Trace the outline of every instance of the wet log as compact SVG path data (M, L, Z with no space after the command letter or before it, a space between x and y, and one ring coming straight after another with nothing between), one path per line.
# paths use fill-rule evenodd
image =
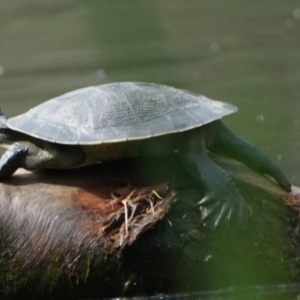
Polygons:
M10 298L18 299L31 298L92 298L183 293L224 288L231 286L238 287L284 283L299 280L299 264L297 258L299 254L298 211L299 190L295 187L289 196L275 182L253 171L236 161L213 155L214 160L225 169L234 180L251 208L251 216L245 228L225 225L213 232L201 222L201 212L195 204L204 194L203 189L195 184L174 157L163 159L131 160L67 171L57 170L32 173L20 170L9 179L0 184L0 250L1 256L0 271L1 299Z

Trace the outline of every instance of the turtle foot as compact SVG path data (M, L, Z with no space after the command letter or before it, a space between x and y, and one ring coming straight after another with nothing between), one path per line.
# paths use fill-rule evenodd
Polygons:
M22 143L14 143L5 151L0 160L0 179L6 179L12 175L18 168L22 166L22 163L27 154L28 150Z
M228 191L224 193L220 192L209 192L195 205L200 206L202 217L202 224L213 229L214 230L218 228L221 224L227 226L227 227L236 225L243 228L246 224L250 211L244 199L238 190Z

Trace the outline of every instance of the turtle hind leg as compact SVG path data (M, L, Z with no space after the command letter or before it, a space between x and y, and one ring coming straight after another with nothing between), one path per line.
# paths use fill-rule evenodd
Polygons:
M213 124L215 133L215 138L212 145L210 146L210 150L213 152L225 155L241 162L245 164L254 170L260 173L265 174L270 176L277 181L279 185L283 187L286 191L291 192L291 185L286 177L273 160L255 146L249 142L230 131L222 122L218 121Z
M237 221L240 225L245 223L249 213L249 210L245 201L234 183L224 170L209 158L205 147L204 130L198 130L196 131L187 133L184 140L180 140L179 153L182 164L183 164L195 181L205 188L205 196L196 204L199 205L202 212L202 218L204 222L208 221L215 228L219 226L224 219L228 221Z
M5 151L0 160L0 178L6 178L10 176L20 167L22 167L24 161L28 152L28 147L20 143L14 143Z

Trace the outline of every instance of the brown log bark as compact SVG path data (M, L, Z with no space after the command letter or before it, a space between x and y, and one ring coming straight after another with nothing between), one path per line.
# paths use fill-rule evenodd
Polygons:
M97 298L122 296L151 295L158 293L177 293L197 291L205 289L218 289L230 286L245 286L284 283L299 279L299 269L297 260L299 244L297 230L297 207L298 191L296 187L289 196L273 181L256 173L238 162L213 155L214 160L222 166L235 181L251 208L252 215L245 228L223 226L213 233L201 224L201 212L195 204L203 196L203 192L189 177L174 158L163 159L135 160L95 166L68 171L57 170L34 173L21 170L0 185L0 213L1 267L0 272L1 298L43 298L47 294L47 299L59 297L70 298Z

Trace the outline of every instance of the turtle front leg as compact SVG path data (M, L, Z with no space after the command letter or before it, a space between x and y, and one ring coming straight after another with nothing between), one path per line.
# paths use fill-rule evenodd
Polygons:
M179 149L180 156L183 164L192 176L196 182L200 183L205 188L206 192L204 198L197 203L202 211L203 220L211 222L214 229L225 219L228 221L237 220L239 224L244 224L249 212L249 209L242 195L234 183L224 170L209 158L205 146L205 138L204 129L201 130L192 131L187 134L187 139L184 144L181 145Z
M11 145L2 156L0 160L0 179L10 176L20 167L30 170L36 170L44 168L51 168L66 169L78 167L84 163L86 155L78 147L53 144L46 142L41 142L37 144L29 142L16 142Z
M18 168L22 166L24 161L25 161L28 151L28 147L24 144L20 143L14 143L5 151L0 160L0 178L6 178L12 175Z
M251 168L259 173L268 175L278 182L278 184L284 188L287 192L291 192L291 185L286 177L273 160L255 146L246 140L230 131L221 121L213 123L214 129L215 138L211 147L210 148L213 152L221 154L239 161L245 164Z

